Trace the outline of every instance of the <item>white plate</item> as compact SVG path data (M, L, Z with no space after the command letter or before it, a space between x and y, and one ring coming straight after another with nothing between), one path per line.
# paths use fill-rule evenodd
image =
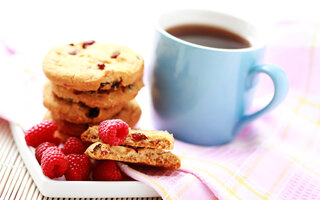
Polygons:
M99 198L106 197L104 198L121 197L158 197L159 195L154 189L148 186L143 183L136 181L74 181L54 180L50 179L43 175L42 170L35 157L33 148L27 146L24 138L24 134L22 129L14 123L10 123L10 127L12 131L14 139L19 151L22 158L27 168L39 190L43 195L48 197L83 198Z

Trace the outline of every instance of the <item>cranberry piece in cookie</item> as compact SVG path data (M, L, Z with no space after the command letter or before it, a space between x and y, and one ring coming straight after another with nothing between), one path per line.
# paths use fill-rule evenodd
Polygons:
M98 64L97 65L100 70L103 70L105 68L105 64L102 62L98 62Z
M84 49L88 46L92 45L96 42L93 40L90 40L83 42L82 47Z
M111 57L111 58L115 59L116 58L120 55L120 52L114 52Z

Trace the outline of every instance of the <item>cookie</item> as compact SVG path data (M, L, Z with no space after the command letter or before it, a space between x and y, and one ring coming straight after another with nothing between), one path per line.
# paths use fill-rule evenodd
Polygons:
M70 136L80 137L80 136L84 131L88 129L89 125L87 124L77 124L71 123L67 121L56 118L53 118L50 111L47 111L45 115L45 119L53 121L57 124L59 132L65 135Z
M45 119L52 120L58 125L58 129L60 133L62 133L66 135L80 137L81 134L87 130L90 125L91 124L77 124L73 123L57 118L53 118L50 112L48 111L47 110L45 117ZM141 115L141 110L137 102L135 101L130 101L130 102L126 104L120 112L112 117L111 119L120 119L126 122L129 126L130 127L134 127L139 120Z
M120 87L107 90L93 91L80 91L69 89L65 87L50 83L52 86L52 90L55 95L61 98L66 99L70 99L74 103L83 103L90 107L107 108L112 107L118 105L123 105L129 101L135 98L139 91L143 86L142 77L135 82L125 87Z
M74 44L69 44L56 47L51 50L45 57L42 64L43 70L46 76L55 84L80 91L95 91L108 90L113 87L126 87L134 83L143 76L144 61L143 58L132 50L124 46L112 44L102 44L92 41L87 41Z
M147 165L167 168L172 169L176 169L181 166L181 162L179 157L175 155L170 152L159 149L143 148L138 148L126 146L113 146L99 142L96 142L88 147L85 153L90 158L98 160L113 160L131 163L142 164Z
M127 137L123 143L122 145L126 146L145 147L157 149L166 149L168 150L173 149L174 145L174 140L173 135L169 133L166 131L144 130L138 130L130 129L130 131ZM98 135L98 125L97 125L89 127L85 132L82 133L81 138L82 141L87 142L93 143L98 142L102 142Z
M138 122L141 116L142 112L140 107L136 100L131 100L124 106L120 112L113 116L112 117L111 119L120 119L126 122L129 126L130 127L134 127Z
M122 109L124 105L119 105L105 109L96 107L89 107L82 103L73 103L67 100L59 98L53 94L51 89L50 84L45 84L43 92L43 103L46 108L51 111L53 118L61 119L72 123L79 124L95 124L107 119L111 119L115 115Z

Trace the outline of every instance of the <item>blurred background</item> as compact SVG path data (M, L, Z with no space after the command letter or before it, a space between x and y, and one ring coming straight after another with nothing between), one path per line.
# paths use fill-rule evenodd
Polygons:
M0 0L0 42L4 42L12 48L26 55L39 58L39 62L51 47L62 44L92 39L102 42L108 42L122 44L134 49L145 57L147 66L149 62L149 55L152 50L153 40L153 32L156 19L160 13L170 9L187 8L202 8L227 12L253 20L261 24L271 24L279 20L308 20L315 21L320 20L320 13L318 10L317 2L308 0L301 1L283 0L222 0L159 0L155 1L141 0L93 0L89 1L77 0L36 1L30 0L26 1L6 0Z

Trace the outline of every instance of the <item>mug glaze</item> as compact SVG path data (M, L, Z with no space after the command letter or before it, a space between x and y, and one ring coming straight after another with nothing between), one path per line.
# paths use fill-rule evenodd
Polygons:
M158 23L155 56L152 74L152 98L155 118L154 122L157 129L166 130L174 134L175 138L186 142L201 145L220 145L230 142L241 129L249 122L259 117L279 105L284 99L288 91L288 80L286 75L280 67L274 65L262 64L266 40L264 36L265 32L257 27L242 19L229 15L213 11L195 10L181 10L167 13L161 16ZM228 49L214 48L198 45L184 41L169 34L165 30L170 27L185 24L201 24L217 26L234 32L250 41L251 47L239 49ZM258 73L264 73L271 77L275 90L274 95L270 103L262 109L250 115L246 115L251 103Z

